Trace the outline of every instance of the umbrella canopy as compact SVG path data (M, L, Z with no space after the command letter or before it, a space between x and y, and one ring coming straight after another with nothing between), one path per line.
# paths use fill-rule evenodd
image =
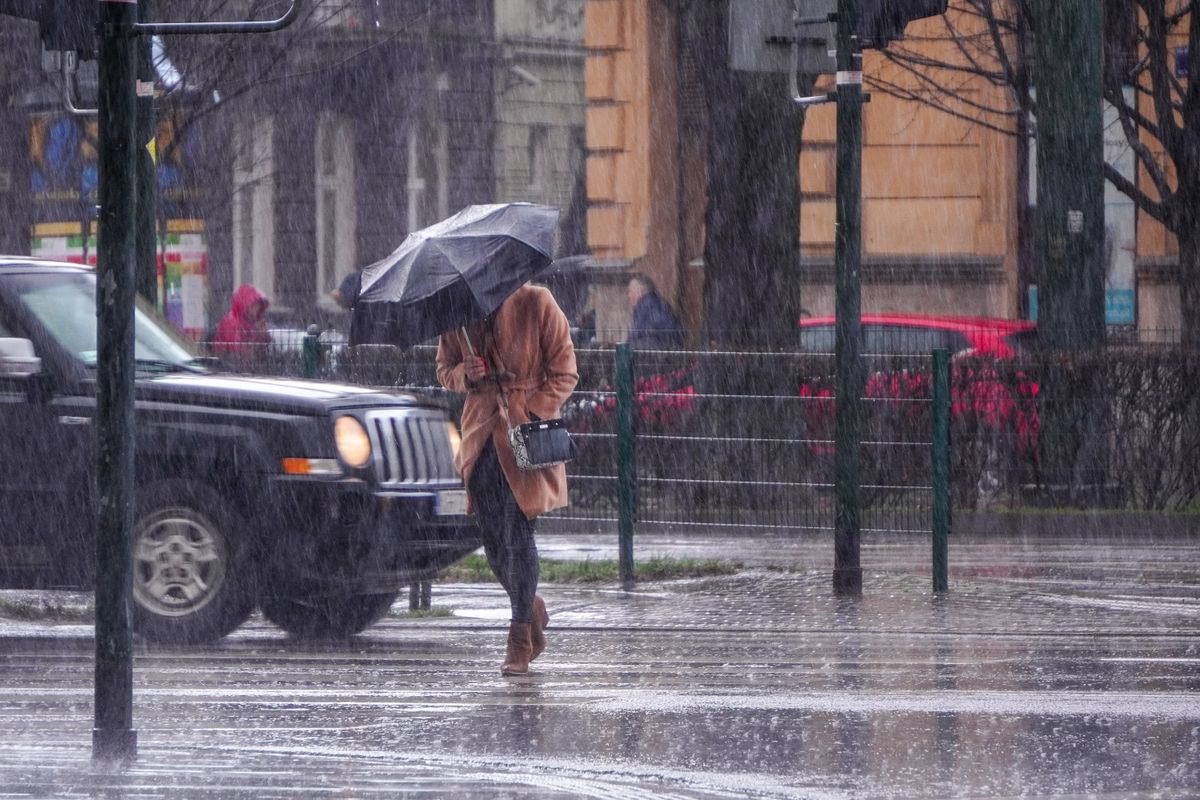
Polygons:
M559 210L529 203L471 205L446 220L408 235L391 255L363 269L361 293L353 309L350 336L351 344L378 343L407 346L423 342L441 333L480 320L495 311L507 297L528 281L537 277L550 266Z

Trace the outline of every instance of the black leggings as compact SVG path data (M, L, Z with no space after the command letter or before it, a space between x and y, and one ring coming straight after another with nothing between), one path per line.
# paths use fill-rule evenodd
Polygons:
M490 567L510 599L512 621L526 623L532 621L532 607L539 579L539 558L534 536L537 521L527 519L519 507L499 463L493 444L490 438L472 470L469 487L485 551Z

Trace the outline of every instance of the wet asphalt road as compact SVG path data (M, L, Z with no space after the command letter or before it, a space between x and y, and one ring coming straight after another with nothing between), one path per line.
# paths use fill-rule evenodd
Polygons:
M140 739L139 757L126 767L91 764L91 627L0 620L0 797L286 797L659 798L1200 797L1200 543L1193 539L954 541L949 596L931 596L926 539L875 540L864 548L865 592L861 601L839 600L828 590L833 543L826 538L732 541L723 537L640 538L639 555L726 555L755 566L733 577L643 585L630 594L611 588L543 587L552 616L548 650L526 679L500 678L505 611L500 592L488 586L436 586L433 604L454 610L453 617L389 618L347 644L293 642L258 617L216 646L180 649L138 646L134 718ZM605 558L616 546L608 538L542 538L545 556Z

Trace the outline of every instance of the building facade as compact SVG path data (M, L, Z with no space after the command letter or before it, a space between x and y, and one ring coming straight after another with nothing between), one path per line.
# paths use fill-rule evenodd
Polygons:
M496 200L501 201L526 201L555 206L561 210L558 255L577 255L586 249L585 223L586 199L584 188L584 99L583 0L495 0L495 36L499 49L495 89L495 136Z
M956 87L950 113L876 89L864 109L862 310L1020 317L1036 308L1036 290L1031 294L1028 258L1022 259L1033 177L1028 170L1035 156L1013 132L971 122L972 106L1000 108L1012 105L1006 89L979 78L943 75L932 79ZM703 210L706 203L703 102L677 19L678 4L664 0L587 0L585 19L588 168L588 232L596 279L593 301L604 337L621 341L629 318L618 291L632 271L652 276L690 325L699 325L703 279ZM798 173L801 194L799 292L805 313L832 314L835 199L835 107L827 104L807 110ZM1179 328L1179 293L1174 278L1179 251L1171 236L1109 187L1106 215L1111 212L1109 254L1126 258L1129 318L1116 321L1144 330ZM865 53L863 73L903 92L919 94L929 89L877 51ZM908 41L938 61L953 47L939 18L910 24ZM1129 149L1117 140L1108 155L1111 163ZM832 88L828 77L818 81L818 91Z
M336 320L337 308L329 294L346 274L392 251L409 231L431 223L468 204L495 198L495 67L499 53L494 37L493 0L391 0L320 0L285 33L237 37L176 37L165 42L160 55L157 148L159 185L160 276L166 315L194 335L202 335L225 311L233 288L252 282L271 299L275 321L283 325ZM7 71L0 126L7 143L0 184L8 222L0 232L6 251L94 262L95 117L64 112L56 78L40 73L37 24L0 16L0 33L22 53L3 56L19 69ZM162 4L160 19L189 9ZM88 94L87 64L79 80L83 102Z

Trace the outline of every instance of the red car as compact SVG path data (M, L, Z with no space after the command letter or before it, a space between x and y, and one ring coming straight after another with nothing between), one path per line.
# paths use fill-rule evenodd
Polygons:
M1036 334L1036 325L1031 321L981 317L902 314L865 314L861 316L863 336L863 353L868 354L928 354L937 349L945 348L953 355L968 354L1003 359L1012 358L1029 347ZM835 318L831 316L800 319L800 351L811 353L834 353Z
M1037 406L1038 384L1019 367L1001 368L999 362L1012 361L1035 344L1036 324L1030 321L980 317L896 314L862 314L863 348L869 372L864 391L876 438L904 438L908 433L919 439L928 422L923 405L907 402L931 398L931 379L927 356L936 349L947 349L955 359L951 377L951 419L959 433L960 449L974 441L1002 442L1014 452L1036 459L1039 422ZM833 454L834 376L829 374L801 379L798 394L808 402L805 414L810 451L817 455ZM834 353L835 317L803 318L800 322L800 352L822 355ZM889 361L871 356L924 356L924 359Z

